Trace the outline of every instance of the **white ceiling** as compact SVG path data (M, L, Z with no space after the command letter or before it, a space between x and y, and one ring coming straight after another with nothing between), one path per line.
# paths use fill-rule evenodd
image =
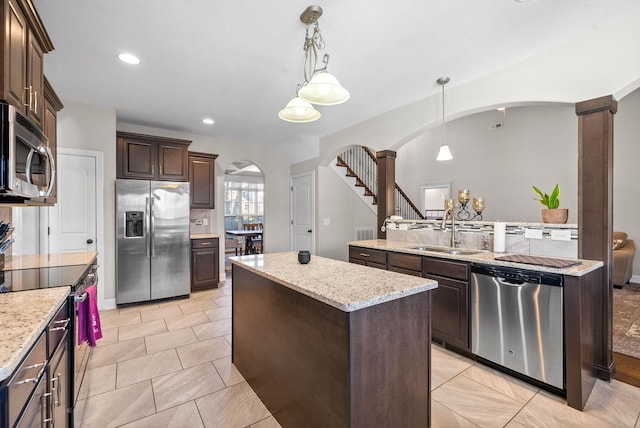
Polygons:
M285 147L288 143L320 137L438 92L437 77L451 76L448 88L464 83L624 19L640 15L640 0L532 0L523 3L512 0L327 0L318 3L287 0L266 1L248 0L33 0L56 48L45 57L45 73L63 101L76 101L115 109L118 121L204 135L217 138ZM318 107L323 118L310 124L292 124L278 120L277 113L294 96L296 85L303 80L303 46L305 27L299 20L300 13L310 4L319 4L325 11L318 21L331 59L328 68L352 94L350 100L339 106ZM119 62L116 54L125 51L137 54L143 62L136 67ZM201 124L204 117L215 119L213 127Z

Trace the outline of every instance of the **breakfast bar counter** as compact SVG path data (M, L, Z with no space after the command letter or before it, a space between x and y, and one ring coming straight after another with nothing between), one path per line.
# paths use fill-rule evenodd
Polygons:
M437 287L436 281L387 271L382 271L313 255L309 264L299 264L295 252L232 257L233 269L233 363L283 427L319 427L430 426L431 290Z

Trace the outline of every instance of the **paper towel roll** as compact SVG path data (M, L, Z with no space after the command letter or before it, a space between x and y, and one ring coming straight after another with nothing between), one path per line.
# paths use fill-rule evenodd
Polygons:
M505 252L506 232L506 222L494 222L494 252Z

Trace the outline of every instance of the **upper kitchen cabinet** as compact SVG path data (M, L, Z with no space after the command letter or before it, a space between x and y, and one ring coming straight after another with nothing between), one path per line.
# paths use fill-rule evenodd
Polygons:
M205 153L189 152L189 181L191 186L190 197L190 207L193 209L215 209L215 160L219 155Z
M44 80L44 97L45 101L44 106L43 127L43 131L48 140L48 146L52 153L54 161L54 165L57 165L57 113L63 108L63 104L45 77ZM57 200L57 188L58 176L56 175L50 196L44 199L44 204L49 205L54 205Z
M43 60L44 54L53 50L53 45L31 1L27 0L2 0L4 30L3 35L3 55L2 98L22 111L33 123L42 128L45 111L44 80L43 75Z
M116 155L117 178L140 179L175 181L189 181L188 155L188 148L192 141L190 141L122 132L117 132L117 157Z

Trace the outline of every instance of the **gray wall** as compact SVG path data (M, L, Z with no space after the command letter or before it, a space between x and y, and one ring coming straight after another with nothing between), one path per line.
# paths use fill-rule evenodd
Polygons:
M573 106L557 105L509 108L504 118L502 113L494 110L463 117L446 124L446 142L450 146L454 159L447 161L436 161L437 150L442 140L441 127L435 128L411 141L397 150L396 171L396 180L416 204L420 204L420 185L441 182L451 182L452 197L456 198L458 189L469 189L472 197L484 197L487 204L482 219L492 221L498 220L517 222L541 222L541 204L533 199L532 184L549 194L556 183L560 186L561 207L569 209L569 223L577 223L577 119ZM505 124L502 129L490 130L490 125L500 120Z
M442 137L441 128L436 127L426 131L397 148L396 171L397 181L416 203L420 203L419 185L440 182L451 182L452 193L457 196L457 190L464 188L470 189L472 197L483 196L486 200L485 220L499 220L519 222L541 222L540 204L533 200L532 184L548 192L557 182L561 188L561 207L569 208L569 223L577 223L577 172L578 152L577 143L578 123L574 105L555 104L508 108L505 116L494 110L474 114L446 123L446 138L455 158L444 163L435 160ZM638 220L637 185L640 181L640 171L637 167L640 153L640 88L619 100L618 112L614 118L614 230L627 232L631 239L640 240L640 224ZM292 172L317 168L324 171L318 175L318 223L322 225L322 217L339 209L334 205L345 204L345 217L340 220L340 228L319 227L318 254L346 260L346 251L340 251L340 242L345 240L341 235L347 235L364 223L375 225L375 219L369 220L365 211L358 211L358 204L365 206L355 197L338 189L345 184L334 177L334 171L308 161L292 166ZM640 254L634 260L634 281L640 282ZM490 124L504 121L504 129L489 131Z

